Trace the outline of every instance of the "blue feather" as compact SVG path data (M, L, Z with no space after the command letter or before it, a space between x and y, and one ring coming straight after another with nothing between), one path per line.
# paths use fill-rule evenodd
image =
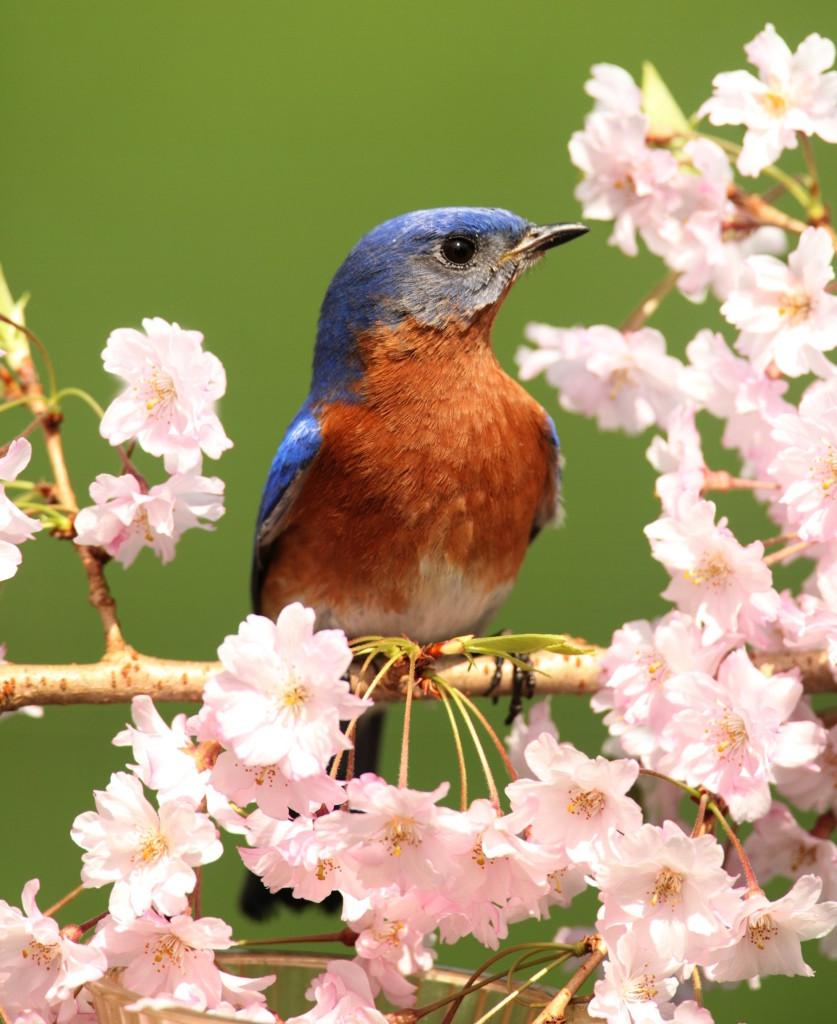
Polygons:
M320 449L322 438L319 422L309 399L304 404L288 428L271 464L261 501L257 522L251 579L251 591L254 608L258 609L260 593L265 566L263 557L281 532L306 470Z

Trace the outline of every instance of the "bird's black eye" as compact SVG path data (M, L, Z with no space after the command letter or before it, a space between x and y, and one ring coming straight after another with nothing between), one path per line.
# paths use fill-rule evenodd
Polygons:
M474 257L477 247L475 239L466 235L454 234L445 238L441 246L441 253L448 262L460 266L468 264Z

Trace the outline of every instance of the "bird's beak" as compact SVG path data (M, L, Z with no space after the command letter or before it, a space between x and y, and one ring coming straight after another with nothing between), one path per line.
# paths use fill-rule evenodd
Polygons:
M506 254L506 258L516 258L538 254L568 242L587 233L590 228L580 223L559 223L550 225L538 226L533 226L527 230L520 242Z

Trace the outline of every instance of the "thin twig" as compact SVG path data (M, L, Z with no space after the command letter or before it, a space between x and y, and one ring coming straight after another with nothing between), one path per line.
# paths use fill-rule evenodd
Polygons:
M85 887L83 883L77 886L48 908L43 914L48 917L54 916L59 911L83 892Z
M765 564L769 566L800 554L807 550L813 546L813 542L803 540L796 542L764 556L763 560Z
M559 991L535 1019L534 1024L556 1024L564 1019L564 1011L577 991L602 962L607 954L607 947L598 935L591 937L589 941L590 955L569 980L566 985Z
M620 328L623 334L639 330L657 310L665 298L675 288L678 277L678 272L670 272L657 283L625 320Z

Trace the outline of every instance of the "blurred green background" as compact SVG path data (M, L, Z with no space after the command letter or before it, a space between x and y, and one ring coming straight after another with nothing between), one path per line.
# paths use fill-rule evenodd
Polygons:
M168 568L145 552L127 575L118 565L108 569L127 636L138 648L157 655L207 658L246 613L250 535L264 473L284 428L305 395L319 303L330 278L351 245L374 224L408 209L453 204L504 206L544 222L579 217L566 142L591 105L582 88L592 62L615 61L638 75L642 59L653 60L688 112L708 96L712 74L745 65L741 47L770 19L794 47L807 32L837 35L837 16L831 0L792 5L769 0L722 3L490 2L357 3L83 2L6 0L3 6L0 256L14 294L32 292L28 321L50 347L62 385L82 385L105 404L115 391L98 358L109 330L155 314L201 330L228 370L228 393L220 412L235 449L207 469L226 479L228 512L214 535L191 532ZM664 574L649 558L641 527L657 515L644 440L601 434L587 421L561 413L549 388L536 381L532 390L555 415L566 456L566 527L539 538L497 626L573 632L604 643L617 624L661 612ZM26 878L42 877L44 907L78 882L79 852L67 837L70 823L125 760L108 741L126 719L127 707L49 709L41 722L18 716L0 724L5 839L0 842L0 897L15 902ZM653 258L627 259L606 244L609 226L594 224L590 238L555 253L515 288L496 324L495 347L509 370L526 321L619 323L662 272ZM44 538L26 545L20 576L0 590L0 635L14 661L93 660L100 654L99 624L86 601L82 572L71 546ZM768 978L762 993L712 991L708 999L717 1021L780 1021L803 999L808 1020L825 1019L828 993L821 982ZM331 927L317 912L260 928L241 920L234 908L242 869L234 856L206 871L204 911L231 919L239 936ZM79 403L65 409L69 463L80 497L97 471L119 471L88 410ZM437 708L422 708L416 727L413 784L430 786L452 770ZM715 311L672 298L655 320L677 354L699 326L718 323ZM563 736L593 750L602 734L585 704L570 698L552 703ZM764 534L765 525L746 497L736 496L725 505L745 539ZM87 893L62 920L80 919L102 909L103 893ZM478 949L468 946L440 951L442 963L478 963ZM579 924L590 921L588 902L560 919ZM26 422L8 415L0 434L6 440ZM398 731L391 722L386 759L393 766ZM837 173L833 160L826 176L833 196Z

